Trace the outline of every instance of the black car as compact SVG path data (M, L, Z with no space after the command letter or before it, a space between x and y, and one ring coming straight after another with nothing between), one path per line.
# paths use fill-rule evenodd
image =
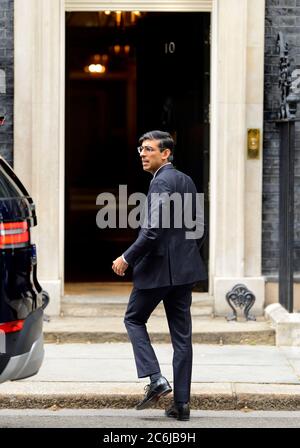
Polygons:
M43 291L36 278L37 264L36 247L31 242L31 228L37 224L35 209L34 203L23 185L8 164L0 157L0 383L9 380L23 379L37 373L42 363L44 355L43 336L43 321L44 309L50 300L47 292Z

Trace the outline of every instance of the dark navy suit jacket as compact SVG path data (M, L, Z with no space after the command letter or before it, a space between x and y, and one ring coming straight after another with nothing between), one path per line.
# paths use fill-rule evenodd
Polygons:
M207 278L207 274L205 266L200 255L198 246L199 240L186 238L186 232L192 229L187 229L184 225L180 228L174 227L174 218L171 212L170 228L163 228L160 216L158 225L153 226L153 220L151 223L151 211L156 210L162 215L165 205L162 200L154 204L157 199L151 193L178 193L183 197L184 193L191 193L190 197L195 198L197 191L192 179L185 174L175 169L171 163L161 167L151 182L147 197L147 208L144 212L148 214L149 221L147 226L141 228L137 239L123 254L126 260L133 268L133 283L136 288L143 289L158 288L173 285L182 285L191 284ZM182 216L183 225L184 220Z

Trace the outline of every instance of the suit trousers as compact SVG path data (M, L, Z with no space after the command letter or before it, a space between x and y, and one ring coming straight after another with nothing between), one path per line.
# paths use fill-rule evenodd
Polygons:
M180 285L149 289L138 289L134 287L131 293L124 321L130 341L132 343L138 377L141 378L149 376L154 373L160 372L160 366L154 351L147 331L146 324L151 314L159 303L163 300L173 348L173 368L174 402L188 402L190 398L193 353L192 348L192 327L190 310L192 299L192 289L193 285Z

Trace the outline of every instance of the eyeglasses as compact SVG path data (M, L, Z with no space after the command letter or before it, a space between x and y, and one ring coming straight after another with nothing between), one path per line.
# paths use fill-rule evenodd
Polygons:
M147 152L145 153L150 153L156 150L150 146L144 145L146 146L141 146L137 147L137 150L140 155L142 151L144 150Z

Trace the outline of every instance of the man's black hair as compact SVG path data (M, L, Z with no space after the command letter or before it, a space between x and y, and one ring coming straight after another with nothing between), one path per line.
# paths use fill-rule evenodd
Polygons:
M141 136L139 140L139 144L141 144L146 140L159 140L159 147L161 151L161 152L165 149L170 149L170 150L172 154L169 156L168 161L173 161L174 141L170 133L158 130L154 130L146 133Z

